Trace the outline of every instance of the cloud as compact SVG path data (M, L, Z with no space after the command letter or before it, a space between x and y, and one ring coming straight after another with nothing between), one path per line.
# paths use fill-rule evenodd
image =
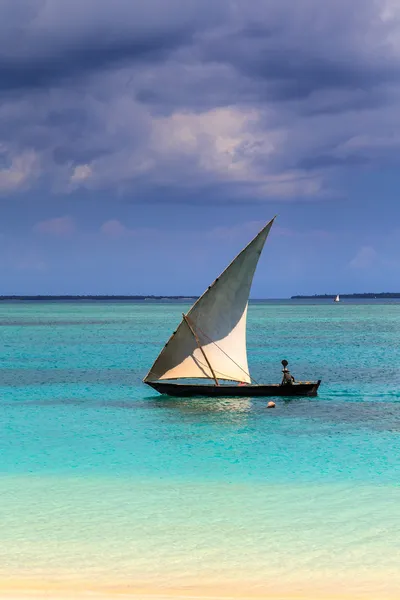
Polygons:
M87 165L79 165L74 168L71 177L71 182L74 183L78 183L86 180L92 176L92 170L90 166L86 164Z
M131 153L117 151L113 156L101 155L84 168L85 177L74 177L75 184L79 182L93 189L131 183L147 177L160 186L182 186L188 189L221 184L237 184L236 192L231 192L232 199L244 189L250 190L254 198L273 197L313 196L321 193L322 184L318 175L308 173L300 169L293 169L277 172L274 162L281 145L284 132L272 129L268 131L260 129L261 116L258 111L226 107L198 113L180 112L165 117L148 118L148 137L141 147L132 149Z
M115 0L112 5L106 0L16 0L3 0L1 8L2 37L0 66L2 73L0 87L4 90L12 90L47 87L58 83L66 78L77 77L126 62L155 61L163 60L172 50L190 42L195 34L210 23L221 18L221 10L210 0L169 0L167 11L163 0L139 0L135 2L128 0Z
M117 219L112 219L102 224L100 228L100 232L106 236L112 238L119 238L129 234L130 230Z
M377 253L373 247L369 246L362 246L358 251L352 260L350 261L349 266L354 269L366 269L373 266L376 261L377 257Z
M18 154L11 155L0 147L0 161L3 154L3 162L7 165L0 169L0 194L19 190L24 187L38 176L39 170L38 159L36 153L31 150L26 150Z
M53 218L39 222L34 227L34 232L41 234L53 236L58 237L68 237L76 231L76 227L74 219L68 216L60 217Z
M279 152L285 132L279 129L266 130L261 124L262 116L258 110L235 107L225 107L199 113L177 113L154 122L152 146L154 151L164 158L174 156L180 161L191 158L197 171L202 179L207 175L219 180L253 185L253 192L257 195L283 196L300 195L312 195L320 191L320 185L316 178L308 177L300 171L276 173L273 162L274 155Z
M8 163L0 169L0 190L10 192L35 186L46 191L67 194L82 189L92 192L113 190L134 200L184 198L200 192L204 202L318 199L335 192L340 171L350 165L355 169L399 164L399 141L393 133L400 121L400 15L395 3L388 0L339 0L329 3L311 0L295 4L290 0L218 0L170 0L167 11L164 0L117 0L111 5L107 0L4 0L0 5L0 142L8 149Z

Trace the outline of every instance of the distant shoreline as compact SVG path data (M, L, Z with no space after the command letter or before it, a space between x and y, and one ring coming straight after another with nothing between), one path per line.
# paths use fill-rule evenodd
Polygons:
M340 298L355 299L381 299L400 298L400 293L354 293L352 294L340 294ZM336 294L329 294L319 295L299 295L291 296L291 299L334 299L336 296Z
M160 296L150 295L146 296L138 295L31 295L27 296L11 295L5 296L0 296L0 301L8 301L12 300L19 301L46 301L69 300L73 301L90 300L102 301L119 300L126 300L128 301L133 300L137 301L154 300L196 300L198 296Z
M0 295L0 301L50 301L146 301L188 301L193 302L197 300L200 296L189 296L179 295L173 296L151 295ZM400 292L398 293L376 293L340 294L340 299L400 299ZM337 294L325 294L323 295L295 295L288 298L251 298L250 302L258 302L280 300L296 300L300 299L313 300L333 300Z

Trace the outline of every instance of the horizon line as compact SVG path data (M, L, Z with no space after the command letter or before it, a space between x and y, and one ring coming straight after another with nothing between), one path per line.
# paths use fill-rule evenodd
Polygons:
M171 295L149 294L144 295L136 294L38 294L10 294L8 295L0 295L0 301L15 300L29 300L33 301L48 300L137 300L141 301L146 300L197 300L201 295ZM339 294L343 298L373 299L384 298L400 298L400 292L361 292L357 293ZM250 298L250 301L283 300L314 299L330 299L335 298L337 294L314 294L310 295L296 295L281 297Z

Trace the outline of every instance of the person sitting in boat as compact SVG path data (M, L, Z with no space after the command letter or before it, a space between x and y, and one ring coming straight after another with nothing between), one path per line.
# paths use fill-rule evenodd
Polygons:
M287 367L288 363L288 361L286 360L282 360L283 369L282 371L283 375L281 385L290 385L295 382L295 378L292 376Z

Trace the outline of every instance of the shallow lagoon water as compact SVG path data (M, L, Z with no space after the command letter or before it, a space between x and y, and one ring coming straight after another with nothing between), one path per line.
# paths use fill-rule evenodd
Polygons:
M0 390L1 435L0 440L0 533L1 537L0 570L3 576L72 578L170 586L199 581L222 584L237 580L258 587L276 580L295 581L348 578L362 591L373 573L379 585L396 581L399 560L400 386L400 303L252 303L249 310L248 343L250 368L256 381L277 382L280 378L280 360L286 357L296 379L323 379L318 398L276 400L276 410L266 410L266 399L179 400L159 396L140 382L186 307L183 303L1 303L0 320L2 340Z

